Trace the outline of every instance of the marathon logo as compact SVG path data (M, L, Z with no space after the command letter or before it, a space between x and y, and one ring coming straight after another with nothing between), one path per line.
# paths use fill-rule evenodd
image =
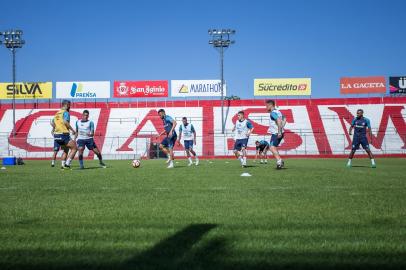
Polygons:
M218 84L191 84L190 87L190 92L195 93L217 93L221 92L221 83L216 83Z

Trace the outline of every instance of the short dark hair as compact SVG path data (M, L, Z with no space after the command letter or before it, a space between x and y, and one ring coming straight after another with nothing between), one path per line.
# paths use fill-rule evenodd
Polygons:
M67 100L63 100L62 102L62 106L64 106L68 104L71 104L71 101Z
M182 120L187 120L187 117L183 117Z
M89 111L87 109L83 111L83 114L86 114L84 113L89 114Z
M164 114L165 112L165 110L163 109L159 109L158 112L159 113L163 112Z
M244 111L239 111L238 114L240 114L244 115L245 114Z
M266 104L272 104L270 105L275 106L275 101L273 100L266 100Z
M358 109L357 112L359 112L363 113L364 112L363 109Z
M258 139L256 142L255 140L255 144L259 143Z

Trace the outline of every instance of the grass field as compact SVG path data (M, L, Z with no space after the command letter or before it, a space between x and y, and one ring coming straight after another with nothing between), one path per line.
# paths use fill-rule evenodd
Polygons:
M354 159L352 169L345 168L346 159L288 159L284 170L275 170L273 161L268 166L252 163L250 168L242 169L235 160L203 160L200 167L188 167L182 159L173 170L166 169L163 160L142 162L141 168L133 170L128 161L109 161L107 169L98 168L95 161L85 162L90 169L65 171L49 167L49 161L27 161L25 166L11 167L0 171L0 269L273 269L296 268L321 269L406 269L406 163L404 159L377 159L378 169L371 169L368 159ZM241 172L249 172L253 177L240 177Z

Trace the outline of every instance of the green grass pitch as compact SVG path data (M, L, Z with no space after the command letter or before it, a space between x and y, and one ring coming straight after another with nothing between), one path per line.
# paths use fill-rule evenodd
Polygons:
M97 161L84 162L88 169L80 171L75 160L73 170L61 170L57 167L51 169L49 161L26 161L27 165L11 167L0 171L0 269L220 269L384 269L406 269L406 159L377 159L377 169L372 169L368 159L354 159L352 169L346 169L346 159L287 159L285 170L275 170L273 160L267 165L249 162L250 167L241 169L237 160L202 160L200 166L186 167L186 160L179 160L174 169L166 169L164 160L143 161L139 169L132 168L129 161L107 161L108 169L97 168ZM251 173L252 177L240 177L243 172Z

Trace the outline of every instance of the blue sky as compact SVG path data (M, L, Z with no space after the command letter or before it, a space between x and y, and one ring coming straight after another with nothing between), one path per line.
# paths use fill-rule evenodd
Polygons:
M164 79L214 79L219 77L219 55L208 43L209 37L207 32L208 28L232 28L236 30L235 43L225 54L225 72L229 93L246 98L253 97L253 78L312 77L313 97L339 97L339 78L345 76L406 75L405 25L406 1L331 0L287 0L215 1L211 0L193 1L180 0L168 1L84 1L19 0L9 1L1 0L0 30L19 28L24 31L25 47L17 53L17 80L22 81L135 80ZM11 55L3 46L0 50L0 81L11 81Z

